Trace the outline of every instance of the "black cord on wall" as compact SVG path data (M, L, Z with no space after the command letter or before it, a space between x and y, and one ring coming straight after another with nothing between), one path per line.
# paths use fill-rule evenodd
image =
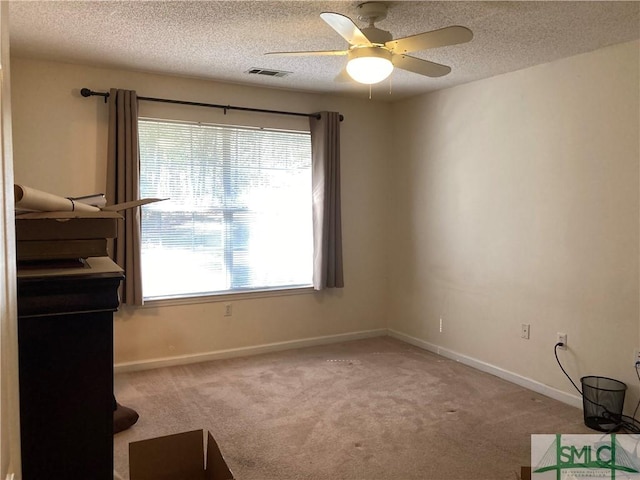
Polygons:
M554 352L557 363L562 371L583 399L598 407L602 408L605 414L608 415L607 419L615 423L608 433L616 431L621 428L627 432L636 434L640 433L640 422L635 418L640 405L640 398L638 401L632 417L614 414L608 411L606 407L590 399L585 397L583 393L571 378L562 365L558 356L558 348L564 346L564 343L560 342L555 343ZM640 383L640 362L636 362L635 367L637 377Z

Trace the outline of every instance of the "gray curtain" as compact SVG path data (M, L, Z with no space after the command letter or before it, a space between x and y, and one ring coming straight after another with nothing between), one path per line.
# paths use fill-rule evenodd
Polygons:
M106 195L110 204L120 203L139 199L139 157L138 134L138 103L136 91L111 89L109 97L109 113L107 183ZM122 286L121 297L122 302L131 305L143 305L143 300L140 261L140 207L123 211L124 221L119 221L118 234L110 251L112 258L125 271L125 279Z
M312 151L313 215L314 254L313 281L314 289L319 290L327 288L344 288L343 270L341 214L340 179L340 121L338 112L320 112L320 118L310 117L310 127Z

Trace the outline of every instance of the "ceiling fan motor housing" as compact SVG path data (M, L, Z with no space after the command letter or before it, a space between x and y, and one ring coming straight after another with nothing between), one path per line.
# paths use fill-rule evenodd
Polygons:
M387 12L388 8L386 4L379 2L368 2L358 5L356 9L358 18L359 19L371 23L384 20L387 16Z
M361 31L372 44L383 45L387 42L392 40L392 36L390 32L375 27L374 23L383 20L387 17L387 12L388 8L386 4L378 2L369 2L358 5L357 10L358 19L359 19L368 23L368 27L362 28Z
M378 58L387 60L391 62L392 55L390 51L385 48L375 47L358 47L354 48L349 51L348 55L349 61L357 58Z
M369 41L374 44L384 45L385 43L392 40L392 34L388 31L383 30L375 27L367 27L361 29L362 33L366 36Z

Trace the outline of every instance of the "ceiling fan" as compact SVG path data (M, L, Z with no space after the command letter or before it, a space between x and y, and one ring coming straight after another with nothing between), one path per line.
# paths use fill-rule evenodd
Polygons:
M349 48L345 50L317 51L271 52L266 55L293 56L302 56L307 55L324 56L347 55L348 59L346 70L349 76L358 82L366 84L376 84L387 78L392 72L394 67L430 77L439 77L447 74L451 71L450 67L411 56L406 54L417 51L469 42L473 37L473 33L468 28L461 26L451 26L394 40L390 32L375 27L375 22L385 19L387 15L387 5L379 2L367 2L357 6L358 19L368 22L368 26L360 30L348 16L332 12L321 13L320 17L349 43Z

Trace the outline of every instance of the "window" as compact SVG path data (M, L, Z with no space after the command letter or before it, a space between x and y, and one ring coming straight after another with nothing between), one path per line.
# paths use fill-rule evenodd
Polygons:
M311 286L313 249L312 228L311 145L309 133L139 119L140 164L140 197L170 198L169 200L143 206L141 249L143 290L145 299L191 296Z

